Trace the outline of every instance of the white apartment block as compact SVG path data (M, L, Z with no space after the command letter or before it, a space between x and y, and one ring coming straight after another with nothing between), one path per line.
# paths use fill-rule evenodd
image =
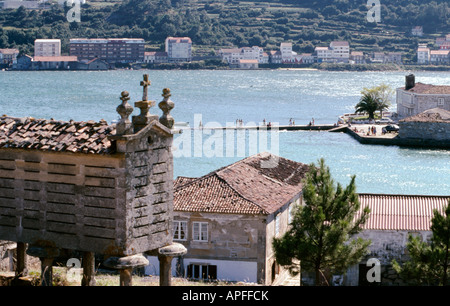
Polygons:
M317 55L317 58L319 62L332 62L333 60L333 55L332 50L328 47L317 47L316 46L315 51Z
M258 64L263 64L269 62L269 58L268 54L264 52L263 48L256 46L251 47L234 48L228 49L220 49L218 53L222 58L222 60L231 65L239 65L240 60L256 60Z
M61 40L59 39L36 39L34 42L34 55L35 57L44 56L61 56Z
M334 41L330 43L330 50L331 48L333 54L333 58L337 60L339 62L348 62L350 57L350 47L348 42L346 41Z
M315 51L319 62L349 62L350 56L350 47L348 41L332 41L329 47L315 47Z
M293 55L292 47L292 43L281 43L280 45L280 49L282 60L283 62L290 61L291 61L292 58L294 54Z
M446 64L450 63L450 50L431 50L430 53L430 63L439 65L440 64Z
M417 49L417 60L418 64L429 64L430 60L430 49L422 46Z
M167 52L169 62L190 62L192 59L192 40L188 37L167 37L165 43L165 52Z

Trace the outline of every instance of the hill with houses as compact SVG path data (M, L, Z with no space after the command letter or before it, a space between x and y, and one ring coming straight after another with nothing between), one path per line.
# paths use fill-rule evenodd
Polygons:
M34 40L38 38L62 38L62 53L69 53L69 39L83 37L87 38L110 37L143 38L146 42L146 51L154 51L163 50L165 38L169 36L188 37L192 39L196 55L201 56L213 55L218 49L251 46L259 46L267 50L277 50L282 42L292 42L294 51L301 53L311 53L317 45L327 46L331 41L347 41L351 44L352 50L364 52L403 52L405 63L417 63L417 45L426 44L433 49L436 38L450 33L450 7L447 1L443 0L408 1L398 0L382 3L380 12L381 22L368 22L367 17L368 7L364 1L348 0L305 1L280 0L246 1L229 0L225 1L196 0L126 0L88 1L81 5L81 22L68 22L66 16L69 8L56 2L45 2L36 8L7 8L11 0L3 0L0 5L0 48L17 48L21 53L32 54ZM419 36L412 30L420 26L423 30ZM27 3L32 1L21 1Z

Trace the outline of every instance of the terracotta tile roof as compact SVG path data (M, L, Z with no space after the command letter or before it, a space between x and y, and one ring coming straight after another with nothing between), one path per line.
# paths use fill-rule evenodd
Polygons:
M176 178L174 182L174 188L176 188L191 182L196 180L196 178L192 178L181 176L180 176Z
M308 170L307 165L265 153L261 153L244 159L235 163L212 172L202 177L195 179L179 178L175 181L174 198L174 211L195 211L225 213L256 214L269 214L274 212L301 192L302 188L302 180ZM275 161L273 168L265 168L265 163Z
M73 152L103 154L107 154L114 153L115 149L112 145L107 136L115 134L115 125L108 125L106 121L102 120L99 122L90 121L84 122L47 120L43 119L25 118L16 118L5 116L0 117L0 148L10 148L33 149L48 151L63 152Z
M438 85L424 84L420 82L416 83L414 87L408 90L409 92L413 92L419 94L450 94L450 86L446 85ZM404 86L403 89L405 89Z
M364 226L365 230L394 230L417 231L430 231L431 221L433 215L433 209L437 209L442 213L447 205L450 198L450 196L433 196L411 195L397 195L375 194L359 194L359 200L361 204L361 209L368 206L371 210L369 218Z

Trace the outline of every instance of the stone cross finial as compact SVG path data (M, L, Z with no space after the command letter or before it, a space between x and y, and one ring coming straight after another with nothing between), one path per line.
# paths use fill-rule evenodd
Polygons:
M171 129L173 127L174 123L174 118L170 115L170 111L174 108L174 104L170 99L171 94L169 88L164 88L162 96L165 98L158 105L161 110L163 111L163 115L160 117L159 122L165 126Z
M138 116L133 116L133 124L136 133L138 131L151 122L158 119L158 115L153 115L149 113L150 108L154 106L157 103L154 101L148 101L148 87L151 83L148 78L148 74L144 74L143 79L140 83L141 86L143 86L143 94L142 101L135 102L134 106L139 108L141 112Z
M151 81L148 80L148 74L144 74L143 77L143 81L140 82L140 86L143 86L143 94L142 101L147 101L148 99L148 86L151 85Z
M122 100L122 104L119 105L116 109L116 110L119 114L121 117L120 121L117 123L116 128L116 134L119 135L123 135L130 134L132 131L132 125L130 120L129 119L130 114L133 112L133 107L127 102L130 100L128 91L123 91L121 94L120 100Z

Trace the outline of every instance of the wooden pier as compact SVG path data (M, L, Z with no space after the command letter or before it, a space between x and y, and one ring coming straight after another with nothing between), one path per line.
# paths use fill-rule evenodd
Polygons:
M193 129L216 130L270 130L275 129L273 130L294 131L328 131L340 127L330 124L323 125L282 125L262 126L264 125L256 126L248 126L244 125L240 126L212 127L200 127L190 128Z

